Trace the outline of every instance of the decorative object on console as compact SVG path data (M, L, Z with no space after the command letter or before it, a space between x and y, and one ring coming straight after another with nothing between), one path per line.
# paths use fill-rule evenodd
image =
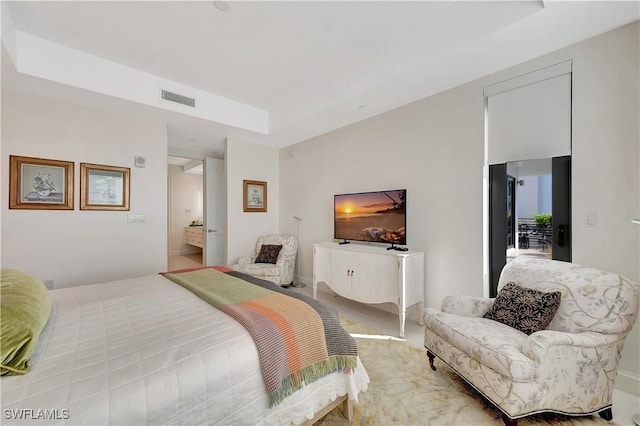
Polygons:
M347 244L349 240L392 244L390 248L396 249L396 245L406 245L406 189L397 190L342 194L334 195L334 239L343 240L342 244Z
M9 198L9 209L39 209L74 210L74 162L26 157L10 155Z
M637 319L640 300L640 285L620 275L561 261L523 257L512 260L503 268L498 285L499 289L512 282L520 286L541 291L558 291L562 294L560 304L548 328L529 335L483 316L492 306L494 299L458 296L447 296L442 303L442 310L424 309L425 337L424 341L432 370L436 355L503 412L505 424L514 425L518 419L535 413L550 412L578 416L598 413L602 417L610 421L613 390L619 361L626 337Z
M80 210L106 210L129 211L130 179L130 168L86 163L80 163Z
M266 235L258 238L255 248L255 254L250 256L241 257L236 264L231 267L235 270L275 283L282 286L287 286L291 284L293 280L298 244L297 239L292 235ZM277 260L275 264L269 263L255 263L264 245L281 245L282 248L277 256Z
M267 212L267 182L248 180L243 180L243 212Z

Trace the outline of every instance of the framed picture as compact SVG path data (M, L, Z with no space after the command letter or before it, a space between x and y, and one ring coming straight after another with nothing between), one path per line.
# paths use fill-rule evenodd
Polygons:
M243 180L243 186L244 188L243 193L244 195L243 212L267 212L267 182L248 180Z
M9 209L16 209L74 210L74 162L10 155L9 200Z
M130 210L129 204L130 186L130 168L84 163L80 163L80 210Z

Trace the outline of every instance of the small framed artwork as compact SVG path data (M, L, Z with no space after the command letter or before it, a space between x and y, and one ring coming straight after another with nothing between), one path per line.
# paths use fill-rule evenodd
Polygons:
M10 155L9 198L9 209L16 209L74 210L74 162Z
M248 180L243 180L243 186L244 188L243 193L244 197L243 210L245 212L267 212L267 182Z
M129 204L130 194L130 168L84 163L80 163L80 210L111 210L126 211L130 210Z

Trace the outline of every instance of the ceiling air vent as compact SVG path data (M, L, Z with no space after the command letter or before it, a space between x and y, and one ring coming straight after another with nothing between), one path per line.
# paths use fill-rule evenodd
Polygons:
M192 107L195 107L195 99L165 90L162 90L161 95L162 99Z

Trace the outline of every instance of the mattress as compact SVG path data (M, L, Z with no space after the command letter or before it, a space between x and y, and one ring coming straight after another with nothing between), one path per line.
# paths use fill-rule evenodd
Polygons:
M107 424L140 425L204 424L265 425L299 424L310 418L325 405L345 394L356 403L359 392L366 391L370 379L359 360L354 374L334 373L304 387L274 407L270 408L254 342L244 327L222 312L160 275L151 275L137 278L50 291L53 307L51 317L38 343L30 372L23 376L3 376L0 381L2 424Z

